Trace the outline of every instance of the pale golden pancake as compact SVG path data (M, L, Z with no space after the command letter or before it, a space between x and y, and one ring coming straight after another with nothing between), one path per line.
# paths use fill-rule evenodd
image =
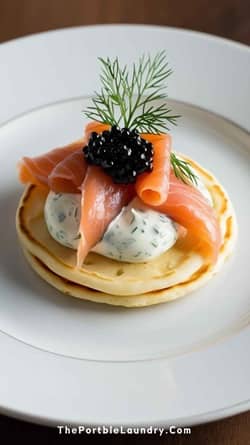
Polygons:
M196 289L209 280L220 268L233 249L236 237L237 227L233 208L229 198L223 188L213 176L203 168L193 161L185 157L192 165L200 175L211 194L214 203L214 207L219 219L223 238L218 260L215 265L208 265L200 252L200 246L194 243L187 237L178 240L176 244L168 251L151 262L131 264L112 260L91 252L80 270L75 268L76 252L59 244L49 235L44 218L44 206L48 191L39 187L31 185L26 188L19 205L16 222L18 235L26 257L33 268L42 278L62 292L78 298L115 305L131 307L145 306L170 301L185 295Z

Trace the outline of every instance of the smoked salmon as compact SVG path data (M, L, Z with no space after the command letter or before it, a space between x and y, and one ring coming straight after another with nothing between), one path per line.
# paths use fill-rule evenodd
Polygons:
M110 128L108 125L99 123L93 121L86 125L85 130L85 136L67 145L52 150L40 156L31 158L29 157L23 157L18 165L19 175L19 179L21 183L26 184L31 183L35 185L50 187L54 192L66 192L70 193L79 192L79 187L83 181L86 170L86 163L82 154L82 150L92 132L101 132Z
M141 134L142 138L152 143L154 152L153 159L153 168L152 172L139 175L136 181L136 191L138 195L145 204L156 206L163 204L166 200L168 195L169 185L170 164L171 142L171 136L168 134Z
M48 179L53 170L57 164L63 160L70 154L81 149L85 143L85 137L80 139L72 143L62 147L54 149L42 155L33 158L25 157L19 162L18 166L19 174L19 178L20 182L24 184L31 183L35 185L48 186Z
M81 188L82 192L81 207L81 211L80 232L81 236L77 253L77 266L80 267L89 251L102 237L111 221L118 215L123 206L128 205L134 194L134 187L130 185L129 186L114 184L111 177L106 175L99 167L89 166L83 183Z
M51 172L48 177L48 184L50 189L56 192L75 193L80 193L80 187L84 179L86 172L87 168L87 164L84 158L82 147L81 149L72 153L58 163Z
M201 241L202 246L202 250L206 257L213 262L216 262L221 244L221 232L218 219L213 208L210 205L204 196L194 187L186 184L177 178L171 170L168 196L165 202L157 207L153 206L154 209L166 214L178 223L186 228L197 240Z

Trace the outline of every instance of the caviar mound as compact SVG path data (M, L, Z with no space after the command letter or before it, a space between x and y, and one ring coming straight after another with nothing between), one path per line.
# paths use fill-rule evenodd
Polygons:
M88 145L83 148L84 157L89 164L99 166L109 175L110 175L115 183L126 184L135 182L138 175L142 173L152 171L153 167L153 148L152 143L140 137L139 133L135 130L130 130L126 128L119 129L115 126L113 126L110 131L106 130L99 134L95 132L92 133L89 140Z

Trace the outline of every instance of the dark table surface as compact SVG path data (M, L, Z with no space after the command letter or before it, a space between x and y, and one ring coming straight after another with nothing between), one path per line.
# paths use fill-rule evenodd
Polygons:
M250 44L250 4L249 0L159 0L40 0L0 0L0 42L29 34L62 27L103 23L139 23L165 25L187 28L210 33L238 41L246 44ZM250 441L250 413L245 413L224 420L194 427L191 436L169 436L160 440L179 444L190 443L200 445L247 445ZM0 442L6 444L1 439L7 432L9 442L13 436L18 437L35 437L36 442L53 443L59 437L56 430L5 417L0 415ZM143 438L147 443L155 441L156 437ZM116 437L109 437L110 442L124 439ZM102 439L99 435L98 439Z

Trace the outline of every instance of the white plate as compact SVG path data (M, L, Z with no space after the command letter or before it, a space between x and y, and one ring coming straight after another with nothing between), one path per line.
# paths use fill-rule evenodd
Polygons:
M0 260L0 404L2 412L39 422L51 424L184 424L189 425L223 417L250 408L249 301L249 224L249 143L250 113L249 80L250 62L249 49L242 45L198 33L165 28L134 26L99 26L55 31L9 42L0 47L0 166L1 255ZM185 152L214 172L229 192L236 210L239 224L239 238L235 254L219 275L212 279L206 287L179 301L150 308L130 310L78 301L62 295L50 287L31 271L21 253L15 235L14 216L21 189L16 178L16 162L23 155L35 155L55 146L63 144L81 135L84 122L81 112L89 95L98 87L98 73L97 56L118 56L127 63L144 52L154 52L160 49L167 49L170 64L175 72L169 81L169 91L173 108L184 117L173 131L175 149Z

